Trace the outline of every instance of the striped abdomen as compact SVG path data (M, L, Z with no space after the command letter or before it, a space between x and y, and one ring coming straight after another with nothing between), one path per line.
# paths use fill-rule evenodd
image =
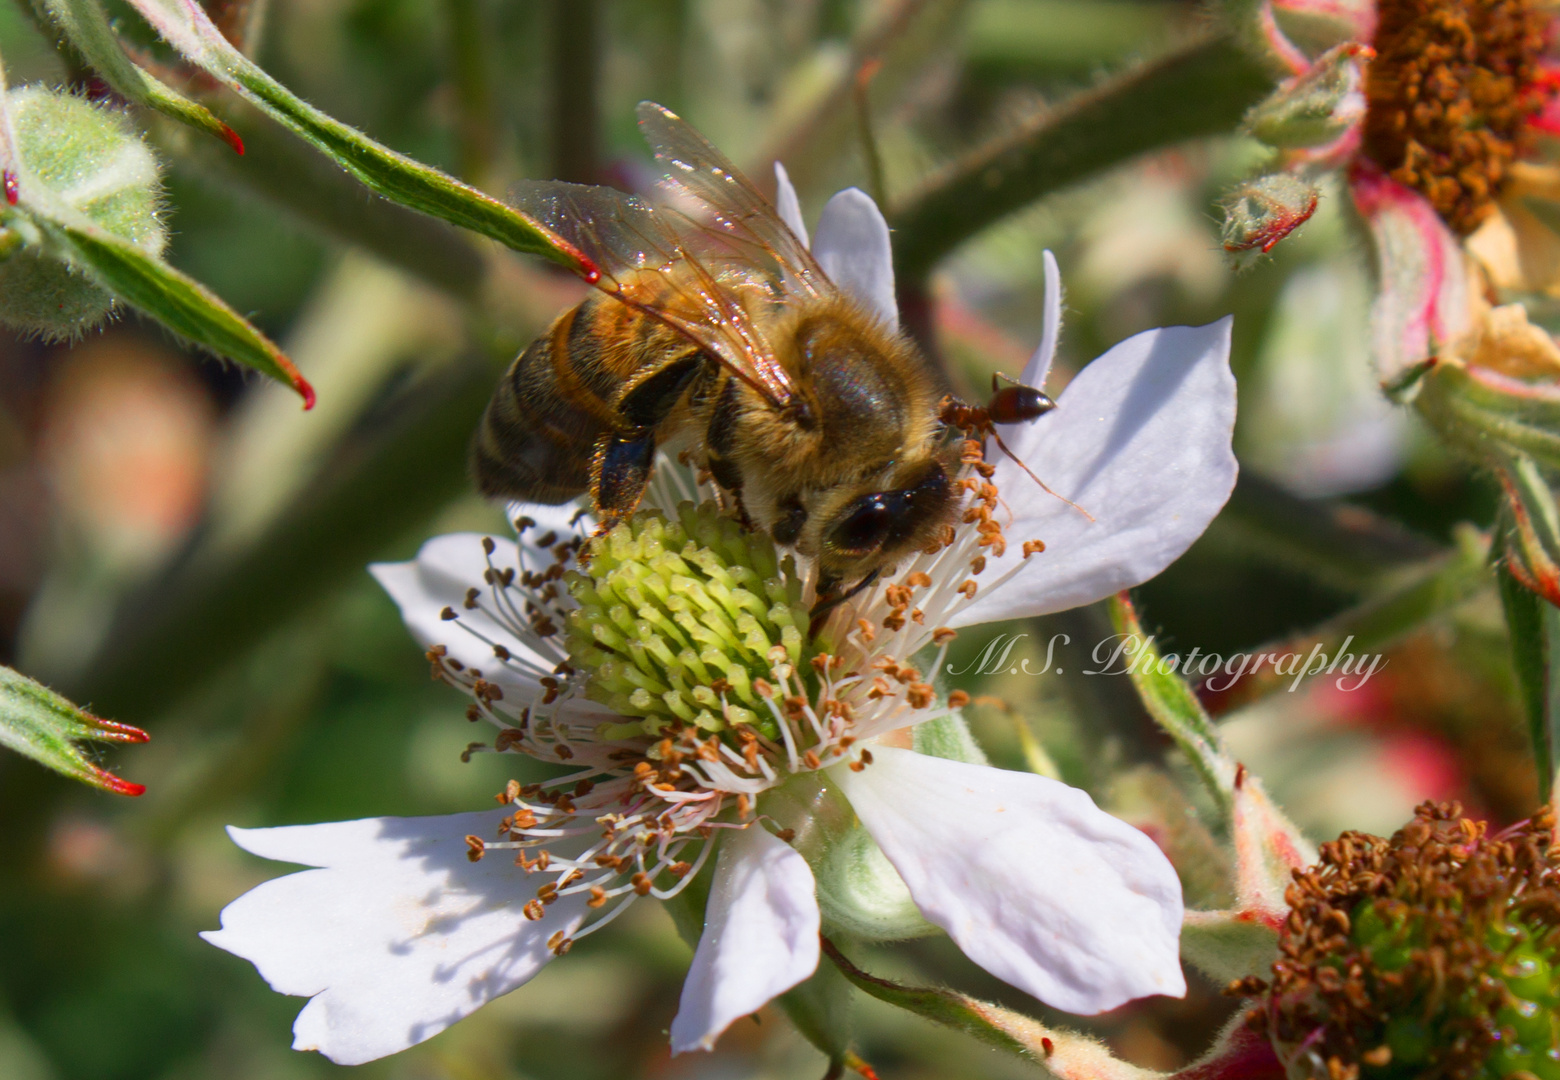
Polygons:
M592 457L604 435L628 435L654 427L675 403L696 365L702 364L695 346L657 321L606 297L591 297L558 318L549 330L523 351L499 383L474 440L470 457L477 486L486 495L550 504L566 502L590 489Z

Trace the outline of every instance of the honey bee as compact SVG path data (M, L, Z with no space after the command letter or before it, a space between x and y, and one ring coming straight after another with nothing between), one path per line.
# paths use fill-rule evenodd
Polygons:
M949 421L951 398L939 374L911 342L831 282L805 246L751 182L694 129L668 110L647 101L637 110L641 127L668 176L666 187L677 203L655 207L609 188L552 182L526 183L513 195L516 205L575 256L578 273L600 291L565 313L518 357L500 382L472 444L472 470L483 494L555 505L589 492L600 522L608 526L635 511L651 475L655 451L684 452L724 490L744 518L817 562L819 606L828 606L872 581L885 566L934 542L957 516L959 455L949 432L975 416L987 425L1034 419L1053 404L1032 387L1006 387L986 409L953 408L963 419Z

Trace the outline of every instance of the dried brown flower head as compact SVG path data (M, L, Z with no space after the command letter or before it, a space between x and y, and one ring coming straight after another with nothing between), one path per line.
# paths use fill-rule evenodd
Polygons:
M1296 876L1285 896L1291 910L1283 929L1272 981L1247 978L1231 989L1264 998L1248 1015L1249 1023L1268 1034L1292 1077L1380 1080L1549 1080L1560 1077L1560 868L1548 813L1492 835L1482 823L1463 818L1460 805L1425 803L1391 840L1353 832L1322 846L1319 863Z

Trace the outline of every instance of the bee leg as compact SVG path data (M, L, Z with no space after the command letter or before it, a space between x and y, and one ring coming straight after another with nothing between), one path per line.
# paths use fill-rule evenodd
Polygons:
M634 512L641 500L651 474L655 450L654 434L650 430L632 433L607 433L598 439L593 459L591 490L594 504L604 529L609 528Z
M840 591L840 579L832 579L820 581L815 602L810 611L809 637L815 637L834 608L858 594L875 582L881 572L875 568L847 590Z

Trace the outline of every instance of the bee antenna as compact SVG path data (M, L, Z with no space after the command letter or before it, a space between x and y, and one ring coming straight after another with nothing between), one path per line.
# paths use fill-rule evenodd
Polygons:
M1012 460L1038 485L1047 493L1062 501L1083 515L1086 519L1092 523L1096 520L1090 513L1076 503L1052 489L1034 473L1024 461L1015 454L1004 442L999 434L993 429L991 433L999 448Z

